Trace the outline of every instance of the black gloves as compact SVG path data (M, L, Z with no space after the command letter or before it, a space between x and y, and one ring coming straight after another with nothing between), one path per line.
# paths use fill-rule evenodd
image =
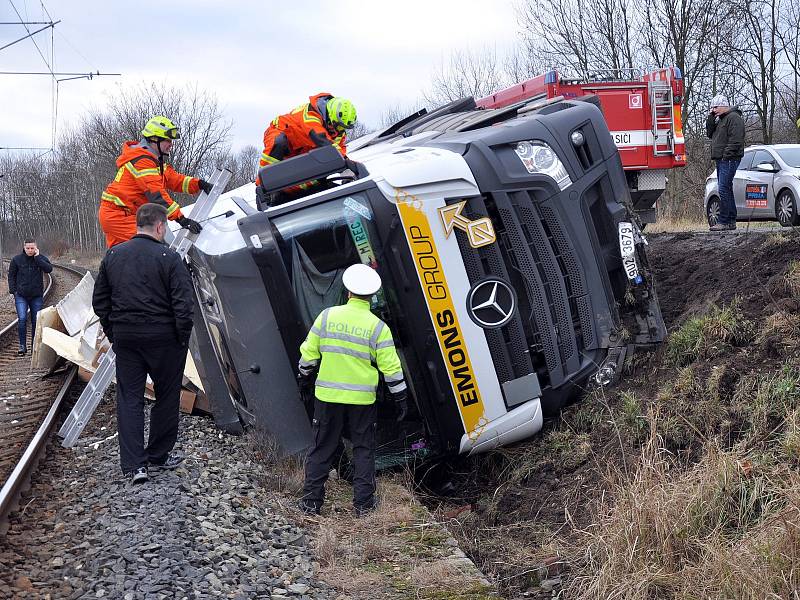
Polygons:
M199 180L199 185L202 192L207 192L205 193L209 194L213 188L212 184L202 179Z
M176 220L182 227L188 229L191 233L195 234L199 234L202 230L202 226L198 222L184 216L182 216Z
M352 171L356 178L360 178L365 171L364 167L361 163L354 161L348 158L345 158L346 167L351 171Z
M298 374L297 377L298 387L302 398L303 397L307 397L312 398L315 391L315 377L313 373L308 375Z
M407 392L405 390L394 395L395 400L397 409L397 414L396 421L399 423L405 420L408 414Z

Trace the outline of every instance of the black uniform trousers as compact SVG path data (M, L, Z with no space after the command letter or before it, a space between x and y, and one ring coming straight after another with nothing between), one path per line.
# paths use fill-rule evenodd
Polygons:
M320 508L324 500L324 487L344 431L348 430L353 447L353 480L354 506L358 508L371 508L375 502L375 464L377 417L377 407L375 403L368 405L358 405L324 402L315 397L314 416L312 423L313 445L306 458L305 473L305 482L302 499L307 504Z
M179 344L174 334L150 333L145 331L140 334L115 335L113 346L116 356L116 367L117 413L121 468L125 474L150 463L155 464L163 463L176 443L178 430L180 393L188 348ZM151 410L149 439L146 448L144 444L144 395L147 374L152 378L156 401Z

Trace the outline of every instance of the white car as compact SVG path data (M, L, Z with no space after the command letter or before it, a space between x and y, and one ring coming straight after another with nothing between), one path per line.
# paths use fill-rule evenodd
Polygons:
M777 144L775 145L757 145L746 148L742 159L733 179L733 190L737 211L737 221L764 220L776 220L785 227L800 225L800 214L797 209L800 199L800 144ZM709 225L715 225L719 219L720 207L717 175L716 170L706 179L705 210Z

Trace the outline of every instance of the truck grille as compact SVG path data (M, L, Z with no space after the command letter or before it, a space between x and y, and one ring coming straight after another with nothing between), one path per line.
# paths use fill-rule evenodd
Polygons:
M498 329L485 329L484 331L496 371L501 384L534 372L534 367L531 361L529 346L526 342L526 333L520 316L522 308L508 324ZM456 234L460 250L471 286L490 275L499 276L513 282L513 277L509 275L504 259L496 243L476 249L470 246L465 236ZM481 199L475 199L470 203L481 204L473 208L467 205L465 212L467 216L474 217L478 214L475 209L485 214L486 209Z
M469 201L467 213L470 217L489 216L493 221L498 237L498 243L478 249L471 248L462 235L458 236L460 248L471 284L492 273L505 277L516 289L519 301L519 314L510 325L498 330L485 330L495 364L499 371L498 359L502 358L493 348L492 337L503 336L505 350L514 352L522 343L529 352L530 362L544 382L556 387L580 368L580 351L595 345L591 308L588 297L586 281L576 256L575 248L565 232L555 208L547 202L537 204L527 191L499 192ZM525 375L514 370L515 376Z

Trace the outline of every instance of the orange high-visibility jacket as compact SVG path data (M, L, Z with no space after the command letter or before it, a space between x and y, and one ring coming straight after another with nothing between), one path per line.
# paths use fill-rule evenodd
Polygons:
M195 194L199 192L199 178L195 178L178 173L174 168L165 163L160 170L158 157L152 152L146 142L126 141L123 145L121 154L116 162L118 168L115 178L101 195L101 201L110 203L127 214L135 214L138 208L144 204L151 202L165 206L169 220L175 220L182 216L179 204L172 199L167 190Z
M290 112L279 116L274 119L264 133L264 149L261 156L258 169L285 159L303 154L322 146L333 144L346 157L346 134L342 132L334 137L325 127L323 118L319 107L333 97L331 93L323 92L309 97L309 102L301 105ZM257 177L256 184L260 186L260 178Z

